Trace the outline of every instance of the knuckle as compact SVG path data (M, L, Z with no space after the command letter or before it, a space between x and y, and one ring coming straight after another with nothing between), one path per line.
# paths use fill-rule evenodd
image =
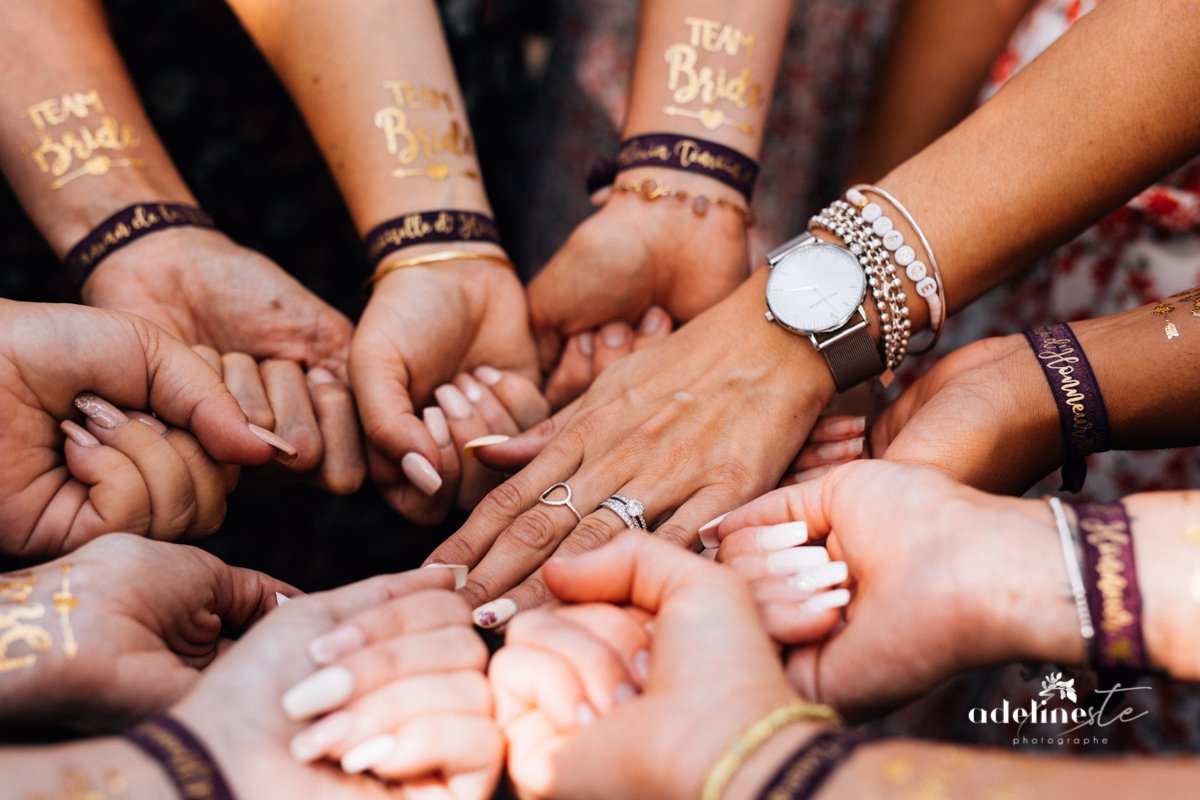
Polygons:
M542 553L553 549L558 543L561 537L558 525L540 510L533 510L521 516L513 524L501 537L531 552Z
M456 656L455 661L470 669L477 669L482 670L486 667L488 659L488 649L482 638L469 627L465 626L457 626L451 629L448 651Z
M698 539L699 535L696 529L669 521L655 529L654 533L656 537L675 545L690 549Z
M753 471L739 459L727 459L716 465L709 472L711 484L724 489L731 489L740 493L751 489L756 486L757 481Z
M470 547L462 538L452 537L441 544L433 554L433 558L439 562L449 564L472 564L476 561L475 554Z
M535 576L529 579L510 595L520 608L525 610L515 615L514 620L518 619L523 615L556 599L546 585L539 577Z
M503 483L493 489L485 498L481 504L481 508L491 516L506 519L510 519L520 516L528 507L529 503L515 481L510 480Z
M571 535L572 551L585 552L597 549L611 540L615 533L611 525L601 518L595 518L588 516L575 529Z

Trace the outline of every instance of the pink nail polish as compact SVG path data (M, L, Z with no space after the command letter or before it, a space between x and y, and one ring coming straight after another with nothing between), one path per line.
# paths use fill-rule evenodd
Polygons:
M470 417L473 412L471 404L463 393L455 386L447 384L436 389L434 394L438 403L449 418L454 419L465 419Z
M65 420L60 425L60 430L67 436L77 445L87 448L100 447L100 441L85 429L70 420Z
M861 437L846 441L828 443L820 445L817 450L818 456L827 461L842 461L854 458L862 454L865 440Z
M655 333L661 327L663 319L663 314L662 310L656 307L651 307L645 314L642 320L640 328L641 333L647 335Z
M824 424L824 430L828 435L841 437L858 436L864 433L866 426L866 419L863 415L855 417L832 417L827 419Z
M462 375L459 379L461 382L461 387L463 392L471 403L477 403L481 401L484 395L483 388L476 380L466 375Z
M274 433L253 423L248 423L247 426L251 433L262 441L278 450L280 454L279 460L288 463L295 460L298 454L297 449L281 437Z
M474 374L480 381L489 386L494 386L500 383L504 376L501 371L490 366L485 365L477 368Z
M439 447L449 447L452 441L445 415L441 408L432 406L423 410L423 420L432 437Z
M581 353L586 356L593 356L595 351L594 335L591 331L579 334L578 341L578 346Z
M602 333L602 337L606 346L610 348L615 348L623 346L628 340L628 331L627 327L619 323L610 323L603 328Z
M322 367L314 367L308 371L307 376L310 382L315 385L321 385L334 383L338 380L334 374L328 370Z
M137 411L128 411L124 413L130 418L146 425L161 436L165 436L168 431L167 426L153 416Z
M442 478L427 459L418 453L409 452L401 460L401 468L405 475L416 488L426 495L431 497L436 494L443 484Z
M127 424L128 418L116 407L99 396L89 392L78 394L74 401L75 407L98 426L104 429L111 430Z

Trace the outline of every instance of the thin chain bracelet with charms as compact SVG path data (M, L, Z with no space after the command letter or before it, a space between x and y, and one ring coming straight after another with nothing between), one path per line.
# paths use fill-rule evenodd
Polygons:
M753 210L747 206L719 197L712 197L702 194L674 188L657 180L647 179L639 183L621 182L614 184L613 191L633 194L646 201L654 201L665 198L672 198L683 204L690 200L693 213L700 218L706 216L709 208L714 205L731 209L741 215L747 227L755 225L755 216Z

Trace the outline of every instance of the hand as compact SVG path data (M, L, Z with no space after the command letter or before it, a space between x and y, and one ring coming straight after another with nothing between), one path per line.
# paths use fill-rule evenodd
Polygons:
M759 626L753 603L743 583L730 571L640 534L627 534L595 552L546 564L546 580L556 595L566 602L616 604L571 606L523 612L511 623L505 647L495 655L489 673L497 703L497 717L509 742L509 773L522 796L541 798L696 798L709 769L744 729L766 713L795 700L773 646ZM652 643L640 621L652 616ZM634 698L630 685L636 682L643 694Z
M866 417L828 414L821 417L813 428L808 439L789 468L789 472L780 483L780 488L824 475L836 466L866 457L864 450L866 423Z
M546 397L552 409L560 409L581 395L602 371L623 356L666 338L672 331L673 323L669 315L659 307L652 307L643 316L636 331L626 322L610 322L601 329L574 334L567 341L558 362L546 382Z
M508 594L500 608L479 612L497 624L518 608L533 607L548 597L536 571L554 552L575 553L596 547L624 528L619 517L599 504L614 493L640 500L656 535L688 547L695 545L698 528L711 519L775 485L834 390L828 368L808 342L763 320L763 280L755 276L738 292L658 344L630 354L608 368L579 401L527 434L505 443L476 449L476 457L495 468L508 469L533 461L482 501L464 526L436 550L431 560L474 566L464 591L470 601L481 602ZM543 491L561 481L571 485L573 504L585 518L579 526L570 509L538 503Z
M321 669L288 690L282 697L282 707L291 720L312 723L289 744L293 757L304 764L324 758L336 760L347 773L367 772L389 781L423 779L440 787L449 797L488 798L497 780L505 745L492 718L492 696L484 676L489 651L471 626L470 607L449 591L431 589L412 593L355 615L309 643L309 658Z
M30 723L94 728L123 726L168 708L192 688L201 673L229 643L229 632L244 629L276 605L275 593L295 594L297 590L262 573L230 566L196 548L151 541L127 534L110 534L88 543L71 555L26 572L0 576L1 612L22 622L8 632L25 629L25 636L6 645L4 658L27 658L27 666L4 670L2 714L7 724ZM45 637L36 635L29 627L41 628ZM34 645L41 638L44 649Z
M871 428L871 451L887 460L929 465L966 484L988 491L1019 495L1062 463L1063 455L1057 412L1038 363L1023 335L980 340L946 355L891 404Z
M254 428L219 378L194 352L142 318L78 306L0 302L0 419L0 452L4 453L0 479L0 529L6 531L0 549L8 556L25 559L54 557L103 533L120 530L170 539L212 528L211 514L197 515L210 505L194 502L206 492L190 482L201 473L201 458L183 437L170 435L166 444L150 424L127 425L129 417L112 415L90 435L77 426L67 426L70 437L64 447L59 420L81 420L73 402L82 391L94 392L124 408L152 410L162 422L191 433L211 458L223 463L252 465L295 454L288 444L268 432ZM100 406L86 404L95 415Z
M1052 515L1043 503L995 497L959 484L930 468L867 460L837 468L825 476L773 492L729 514L715 530L721 539L720 558L749 580L767 630L782 644L802 645L789 652L789 674L803 695L856 715L881 712L925 692L960 671L984 665L1026 659L1054 660L1083 650L1067 582L1067 575ZM806 539L826 539L827 557L819 557L820 548L794 546ZM836 607L846 605L844 626ZM822 591L843 582L849 589Z
M749 274L746 226L740 214L713 205L704 217L695 216L690 207L668 199L645 201L628 193L614 192L602 208L582 223L529 286L529 304L543 367L548 370L557 358L563 338L616 321L635 322L653 305L661 306L674 319L685 323L730 294ZM622 173L622 180L658 179L674 187L707 194L730 194L730 190L709 178L673 170L639 169Z
M446 464L443 456L450 447L462 452L445 423L447 417L469 440L488 433L512 435L544 419L549 410L537 387L538 372L522 286L513 271L492 263L469 261L459 263L394 270L377 283L354 337L350 362L352 381L368 442L371 476L392 506L415 523L438 522L458 497L458 481L484 482L472 476L455 476L454 467L477 474L483 469L473 461ZM475 386L501 376L487 388L504 407L491 418L459 402L470 385L459 376L486 366ZM442 410L431 420L418 418L415 410L436 401ZM482 492L499 478L487 476Z
M353 328L348 320L270 260L212 230L184 228L155 233L107 257L83 285L83 298L89 305L129 312L150 320L187 344L208 346L220 354L244 354L225 364L231 388L256 423L283 436L296 435L300 457L284 468L295 474L306 475L316 470L316 484L345 494L356 490L365 477L358 435L348 439L342 432L357 429L352 402L315 402L319 396L347 393L347 361ZM248 361L267 359L274 376L265 394L251 379ZM330 374L337 380L325 382L310 401L302 372L321 367L320 378ZM272 421L290 422L299 416L320 420L320 424L275 428ZM310 429L325 436L313 440ZM265 410L259 401L264 398L270 403ZM284 367L283 361L299 366Z
M281 698L287 690L313 672L312 643L335 630L361 627L365 648L355 655L342 651L343 666L355 662L352 677L357 691L368 685L367 663L375 657L419 653L411 647L423 634L409 631L407 617L397 612L414 608L404 598L452 587L451 571L438 569L381 576L328 592L297 598L265 619L206 671L195 689L172 711L208 745L239 797L282 797L319 800L413 797L404 785L388 785L365 775L307 765L289 755L288 745L306 726L287 718ZM484 787L480 775L498 773L501 754L497 749L468 752L481 741L476 734L464 740L409 739L409 735L435 729L460 734L467 728L450 725L447 717L419 713L400 728L406 749L392 752L391 761L378 764L378 770L422 777L404 780L430 797L456 800L489 796L492 786ZM422 663L407 661L408 668L438 672L461 650L428 652L421 647ZM406 717L404 710L372 704L355 707L355 722L369 726L368 708L386 722L391 716ZM454 698L422 698L435 702L456 702ZM380 687L376 699L386 700L387 689ZM439 600L435 605L441 610L454 606ZM406 679L399 676L394 685L404 687ZM478 765L489 758L493 762L487 768Z

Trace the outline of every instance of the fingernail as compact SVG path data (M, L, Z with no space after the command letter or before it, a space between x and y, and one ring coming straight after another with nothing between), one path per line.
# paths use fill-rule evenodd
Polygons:
M393 736L385 734L371 738L356 746L344 754L341 760L342 771L353 774L365 771L379 764L387 758L395 751L396 741Z
M768 555L766 559L768 570L772 575L792 575L805 568L816 566L829 560L828 553L824 547L794 547L790 549L774 552Z
M446 447L453 443L444 412L439 407L431 406L423 410L423 420L431 435L439 447Z
M86 448L92 448L100 446L100 441L85 429L70 420L65 420L60 425L60 430L76 444Z
M662 324L663 316L662 310L657 307L652 307L645 313L640 326L640 332L643 334L652 334L659 330Z
M591 725L595 720L595 714L589 704L585 703L580 703L577 709L577 722L581 728L585 728Z
M292 738L289 747L292 758L301 763L309 763L324 755L349 735L353 726L353 716L349 712L339 711L321 719Z
M463 450L466 455L473 455L474 449L496 445L509 441L511 437L505 435L493 434L476 438L468 442L463 446Z
M449 418L453 419L464 419L472 416L472 408L469 401L457 387L448 384L442 386L435 390L435 397L438 403Z
M705 548L715 548L719 547L720 541L719 537L715 534L715 530L731 512L727 512L702 525L698 532L701 541Z
M259 439L278 450L280 454L280 460L286 463L295 460L298 454L297 449L285 440L274 433L253 423L248 423L247 426L251 433Z
M594 334L591 332L586 332L579 335L578 342L579 350L586 356L593 356L595 347L594 342Z
M756 537L758 548L763 551L777 551L803 544L808 541L808 532L806 523L802 521L794 521L770 526L759 531Z
M363 647L366 643L366 635L356 624L337 628L313 639L308 645L308 653L311 660L318 666L324 666L334 662L342 657Z
M620 323L611 323L602 328L602 335L605 345L610 348L615 348L624 345L628 340L628 327Z
M859 435L865 431L866 425L866 419L863 415L858 417L829 417L822 424L823 429L828 435L841 437Z
M124 412L128 417L144 424L149 427L161 436L165 436L168 431L168 427L155 417L142 412L132 411Z
M463 374L460 378L462 385L462 390L470 402L477 403L483 399L484 394L483 387L475 380L471 377Z
M846 606L850 601L851 597L848 589L837 589L816 595L802 603L799 608L802 612L814 614Z
M492 629L505 624L517 613L517 604L509 598L500 598L477 607L473 612L473 619L476 626L486 629Z
M488 386L495 386L502 380L503 376L502 371L490 366L485 365L477 368L474 373L475 377Z
M350 672L342 667L329 667L315 673L294 686L285 693L282 699L282 705L286 715L293 720L303 720L338 707L352 696L353 688L353 679Z
M332 372L322 367L314 367L308 371L307 376L310 382L316 385L323 385L337 382L337 379Z
M849 459L859 456L863 452L864 444L864 439L860 437L852 440L822 444L816 449L819 457L827 461L837 461Z
M637 694L635 688L627 683L622 682L618 684L614 691L614 699L615 705L620 706L636 698Z
M446 569L451 570L454 580L454 586L455 590L461 589L465 586L469 568L466 565L456 564L432 563L423 567L426 569Z
M648 650L643 649L638 651L634 657L634 662L635 670L640 680L644 685L648 677L650 669L650 654Z
M794 479L798 483L817 478L831 471L833 466L825 465L796 473Z
M275 592L275 598L277 602L277 606L281 606L286 603L290 601L291 598L279 592Z
M409 452L401 460L401 469L410 482L426 495L431 497L436 494L443 484L443 480L428 460L422 454Z
M848 579L848 566L846 562L837 561L827 563L802 571L788 581L789 587L804 592L812 592L834 586Z
M79 394L74 401L74 406L99 427L109 430L126 425L129 419L117 408L100 397L90 392Z

